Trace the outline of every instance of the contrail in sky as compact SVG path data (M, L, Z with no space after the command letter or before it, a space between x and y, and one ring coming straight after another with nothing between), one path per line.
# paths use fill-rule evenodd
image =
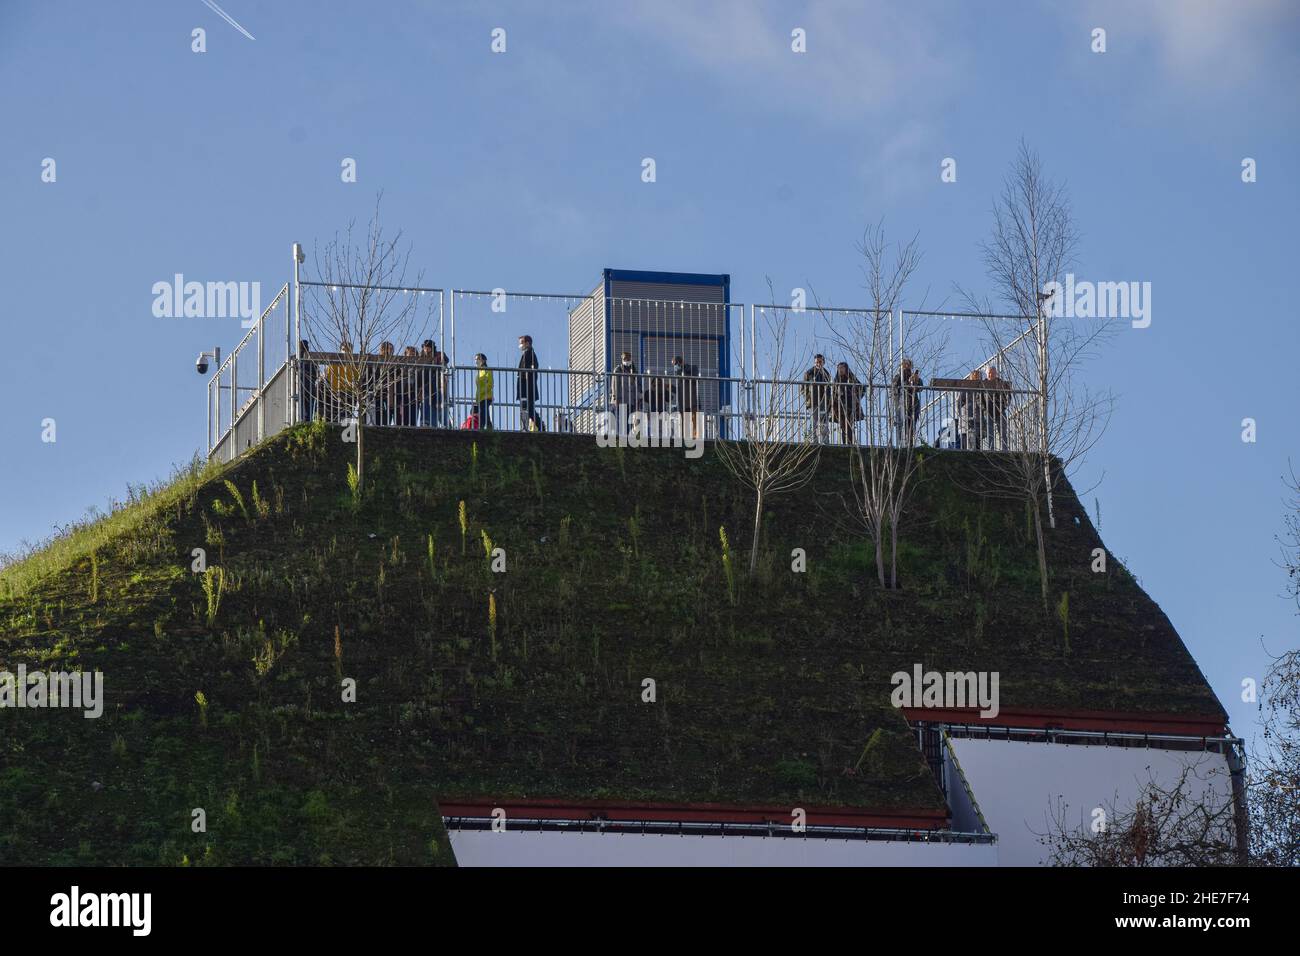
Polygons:
M252 40L256 39L212 0L202 0L202 2L242 34Z

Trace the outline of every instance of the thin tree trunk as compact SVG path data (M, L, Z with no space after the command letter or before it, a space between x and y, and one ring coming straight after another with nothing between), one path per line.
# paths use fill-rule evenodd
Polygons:
M898 541L897 526L897 515L891 515L891 523L890 527L891 537L891 589L897 590L897 547Z
M359 498L363 486L364 472L363 440L364 430L362 416L358 413L357 418L356 438L357 450L356 470L357 472L357 493Z
M1042 598L1045 612L1050 612L1048 593L1048 572L1045 551L1045 544L1041 514L1039 503L1035 500L1033 504L1033 511L1036 536Z
M1052 491L1052 479L1050 465L1050 457L1046 454L1043 455L1043 466L1045 485L1045 496L1050 528L1055 529L1056 526L1055 521Z
M749 571L752 576L755 572L759 545L759 540L764 499L764 494L761 486L757 491L752 545Z
M882 525L878 530L875 536L876 560L879 582L882 589L888 588L884 566L883 545L884 530Z

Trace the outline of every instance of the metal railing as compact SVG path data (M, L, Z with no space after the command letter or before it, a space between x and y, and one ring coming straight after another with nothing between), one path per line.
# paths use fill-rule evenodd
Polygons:
M207 447L210 458L222 447L229 459L236 451L236 430L241 428L246 448L290 423L280 400L272 411L264 400L268 382L287 383L282 376L286 363L277 343L266 341L266 320L283 301L286 306L286 329L288 324L288 298L289 284L285 283L237 345L220 364L207 383ZM267 376L268 358L273 364L274 372ZM273 417L266 418L269 410Z
M287 425L306 420L346 421L358 415L358 392L339 379L346 367L366 379L364 421L382 427L471 428L592 434L632 432L636 415L676 419L678 433L708 439L744 439L879 447L922 445L969 450L1015 450L1040 448L1041 400L1032 383L936 379L924 386L901 386L888 382L772 380L755 377L758 339L755 315L836 325L867 318L887 322L885 366L897 367L915 342L948 341L948 328L985 330L993 320L1010 322L1010 343L975 368L994 364L1029 335L1024 317L851 309L616 297L593 292L580 296L391 285L390 291L433 297L428 330L447 352L436 367L426 358L343 356L326 352L298 352L298 343L316 330L304 310L304 298L327 284L300 277L301 249L294 245L293 277L208 381L208 457L228 460ZM456 363L457 310L476 328L502 311L568 364L568 368L534 370ZM284 300L284 348L265 339L265 321ZM605 371L626 351L642 369L627 374ZM683 355L688 375L672 374L669 362ZM942 349L927 356L931 365L945 364ZM978 344L972 340L957 351L970 354Z
M398 357L359 364L355 356L311 352L298 361L301 378L299 420L350 421L364 405L364 421L368 426L575 433L592 435L613 430L625 435L640 422L677 418L679 433L705 438L891 447L917 445L966 450L1010 451L1034 448L1036 392L975 382L962 387L898 387L874 383L758 380L674 374L666 371L628 373L494 367L457 367ZM353 385L356 374L371 376L371 384Z

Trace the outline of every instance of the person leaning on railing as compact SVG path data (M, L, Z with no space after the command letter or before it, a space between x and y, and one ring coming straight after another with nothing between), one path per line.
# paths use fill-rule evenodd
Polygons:
M357 370L351 358L353 347L350 341L343 339L338 348L343 360L329 363L325 370L325 382L328 387L331 407L328 419L332 421L346 421L355 411L355 405L351 410L347 406L355 402L355 387L357 380Z
M856 423L864 418L861 403L865 389L845 360L837 363L836 373L832 381L833 390L832 399L832 417L839 426L841 438L844 444L853 444L856 428Z

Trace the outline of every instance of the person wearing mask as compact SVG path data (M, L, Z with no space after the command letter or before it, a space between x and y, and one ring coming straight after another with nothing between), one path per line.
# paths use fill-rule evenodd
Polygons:
M493 376L491 370L487 368L486 354L478 353L475 357L475 363L477 370L475 377L475 409L474 416L477 420L475 428L483 429L492 429L491 408L493 401Z
M638 381L639 373L630 352L624 351L621 355L620 363L615 368L613 374L613 388L614 412L620 433L627 427L627 421L631 414L637 410L639 389Z
M522 335L518 341L521 355L518 367L519 371L517 379L517 398L520 404L522 427L540 432L545 430L543 423L536 411L536 404L538 400L538 376L536 371L539 365L530 335Z
M815 354L812 365L804 374L801 389L805 403L812 415L813 440L818 443L824 442L824 433L828 421L830 405L830 389L831 375L825 367L825 357L821 354Z
M843 444L853 444L856 430L856 423L864 418L861 406L861 401L864 391L863 385L850 368L846 361L837 362L836 373L832 380L832 395L831 412L833 420L838 424Z

